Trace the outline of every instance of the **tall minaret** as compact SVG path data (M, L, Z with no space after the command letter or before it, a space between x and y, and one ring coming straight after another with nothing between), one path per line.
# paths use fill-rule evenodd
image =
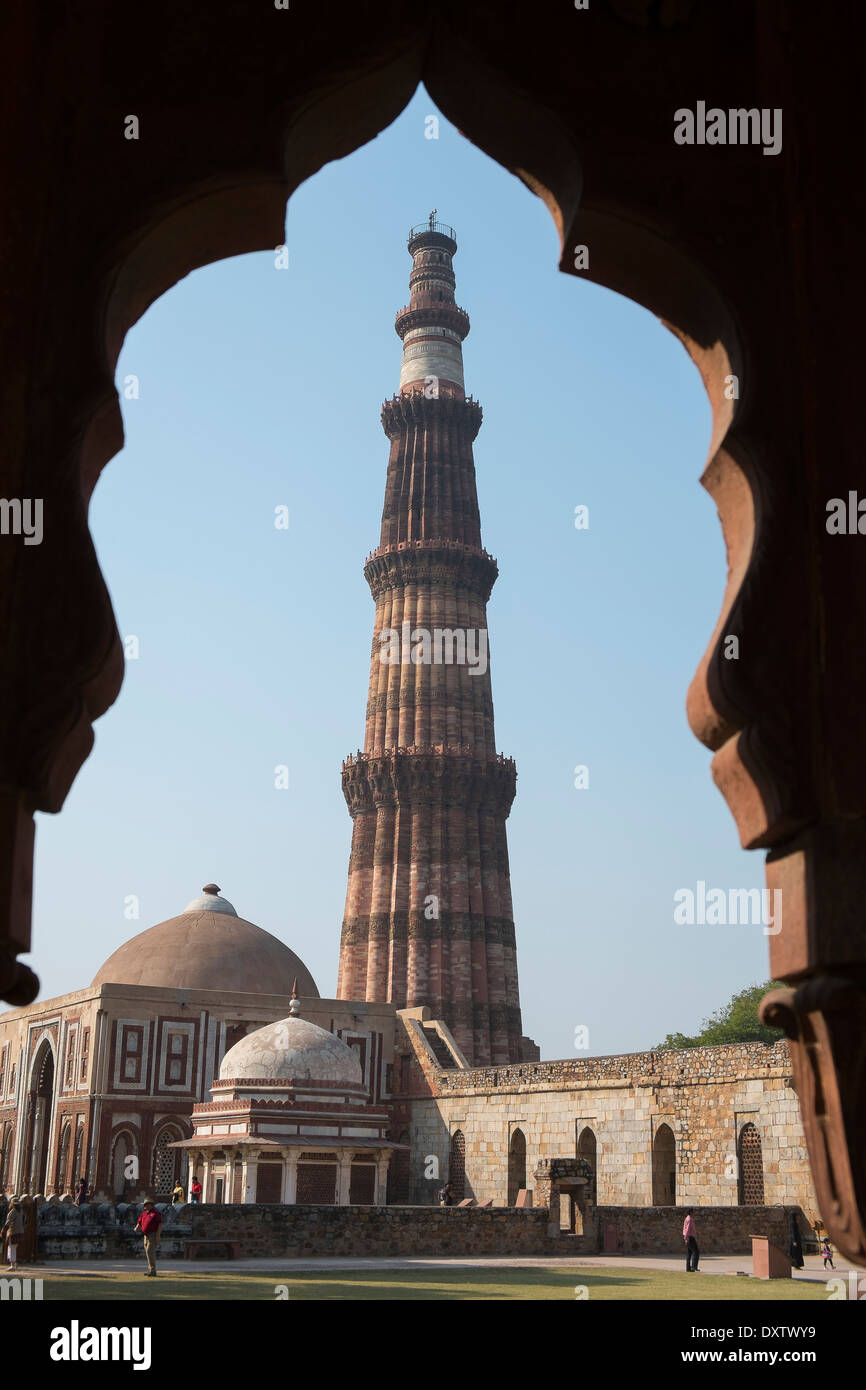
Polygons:
M396 316L396 331L404 342L399 394L383 406L382 425L391 442L380 542L364 568L376 605L364 750L343 763L342 786L354 822L337 997L393 1002L399 1007L431 1006L474 1065L521 1061L521 1021L505 823L515 794L515 763L496 753L485 606L498 572L496 561L482 548L472 443L481 425L481 407L465 393L461 343L469 331L469 316L455 303L452 259L458 247L453 229L437 222L435 212L410 234L410 304Z

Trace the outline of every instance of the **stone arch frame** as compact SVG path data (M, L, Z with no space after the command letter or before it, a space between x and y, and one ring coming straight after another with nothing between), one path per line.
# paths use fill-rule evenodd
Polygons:
M60 1122L60 1131L56 1156L54 1190L57 1195L61 1195L71 1187L70 1180L70 1171L74 1166L72 1145L74 1117L65 1115Z
M87 1176L84 1154L85 1132L85 1126L83 1121L79 1120L76 1126L75 1135L75 1144L73 1158L74 1181L76 1185L82 1176Z
M26 1095L26 1110L23 1148L20 1160L23 1186L33 1194L45 1193L50 1184L54 1127L56 1118L57 1067L58 1057L55 1041L49 1030L43 1030L36 1039L29 1068Z
M182 13L139 23L133 50L101 0L84 15L63 15L54 38L65 59L34 115L21 86L7 145L10 205L34 209L10 227L8 355L19 367L0 384L13 432L3 458L3 495L46 497L55 545L4 575L11 623L0 635L12 680L0 745L0 886L0 989L13 1005L31 1001L39 982L15 957L28 951L34 808L57 812L92 742L91 725L119 690L123 662L111 609L87 529L86 504L99 470L120 446L123 433L111 373L122 335L151 301L196 265L281 242L284 197L326 162L349 153L391 123L422 79L435 103L474 142L543 198L560 233L566 274L577 242L593 248L588 276L657 312L681 337L702 372L713 406L713 438L703 482L718 504L729 553L729 579L721 614L688 698L691 727L714 752L713 772L748 847L768 848L768 885L784 892L786 931L770 939L772 976L794 985L765 1001L766 1017L787 1031L819 1200L828 1231L846 1257L866 1258L866 1177L849 1155L865 1141L861 1108L866 926L856 908L866 885L866 734L856 717L866 698L866 662L850 660L863 649L863 562L852 546L828 540L822 516L825 497L846 497L859 444L845 405L855 389L854 363L814 347L843 337L845 319L863 321L857 222L821 215L848 185L845 142L836 137L855 120L855 46L838 39L833 15L803 22L791 0L780 0L781 18L757 13L733 47L726 17L602 0L585 14L539 12L530 32L503 25L491 0L465 10L452 3L400 12L364 2L291 17L293 43L274 41L273 16L250 27L239 73L234 28L214 5L191 32ZM671 77L706 76L707 54L758 104L786 108L786 145L776 161L728 148L723 163L671 143ZM117 136L98 100L60 142L51 133L72 99L82 108L80 71L99 50L105 66L155 94L133 173L116 161ZM8 37L20 84L39 62L38 36L13 16ZM93 212L77 243L72 230L53 272L48 252L56 225L72 229L82 186ZM724 635L740 637L751 660L725 661ZM56 614L56 629L33 635L35 613ZM765 283L767 265L782 265L784 282L777 292ZM740 379L736 405L722 389L730 374Z
M461 1127L457 1127L451 1134L449 1144L449 1161L447 1182L452 1186L455 1203L465 1199L467 1183L466 1172L466 1146L465 1133Z
M516 1124L509 1136L507 1170L507 1193L506 1206L516 1206L518 1192L527 1187L527 1145L525 1132L522 1126Z
M15 1121L5 1121L0 1128L0 1193L4 1192L11 1178L11 1171L14 1157Z
M653 1134L651 1156L652 1190L652 1206L677 1206L677 1138L672 1124L663 1119L657 1126Z
M120 1202L128 1199L127 1195L130 1190L133 1197L142 1185L142 1176L139 1165L139 1180L126 1179L121 1182L120 1164L123 1159L136 1154L140 1155L141 1147L137 1127L131 1125L126 1121L111 1132L108 1150L108 1173L107 1184L109 1192Z
M748 1120L741 1126L737 1142L738 1166L738 1201L740 1205L750 1205L763 1206L765 1201L762 1145L760 1131L753 1120Z
M184 1125L177 1119L166 1117L157 1122L154 1127L151 1146L150 1169L148 1176L148 1189L156 1198L158 1193L163 1197L170 1198L171 1191L178 1180L184 1176L183 1161L186 1153L182 1150L176 1149L168 1151L172 1164L171 1182L167 1190L164 1185L157 1187L157 1175L158 1153L161 1145L164 1150L166 1144L189 1137L185 1131L190 1127Z
M592 1171L592 1177L591 1186L587 1194L593 1203L597 1203L598 1183L598 1165L600 1148L596 1131L592 1124L579 1122L576 1149L576 1156L585 1159L590 1164Z

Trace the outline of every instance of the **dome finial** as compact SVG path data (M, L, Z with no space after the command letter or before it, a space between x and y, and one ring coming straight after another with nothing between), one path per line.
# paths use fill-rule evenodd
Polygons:
M208 883L202 888L202 892L206 894L219 895L221 890L215 883Z
M300 1014L300 1002L297 991L297 977L293 980L291 996L289 1007L289 1017L298 1017Z

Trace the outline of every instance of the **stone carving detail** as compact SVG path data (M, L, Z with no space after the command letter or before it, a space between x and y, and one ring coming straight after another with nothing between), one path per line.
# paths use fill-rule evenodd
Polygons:
M763 999L760 1012L763 1022L785 1029L791 1051L795 1083L805 1130L813 1176L819 1196L822 1214L829 1236L845 1257L860 1264L866 1262L866 1228L862 1214L866 1209L866 1168L863 1157L866 1147L866 987L844 976L818 975L795 987L771 992Z

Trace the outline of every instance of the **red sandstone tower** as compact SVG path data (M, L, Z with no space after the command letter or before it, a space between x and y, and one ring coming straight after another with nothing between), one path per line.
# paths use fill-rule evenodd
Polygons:
M381 422L391 442L380 542L364 570L376 604L364 750L343 763L342 786L354 822L337 997L393 1002L399 1007L431 1006L474 1065L521 1061L521 1020L505 822L515 794L514 762L496 753L485 606L498 573L496 561L482 548L472 445L483 419L479 403L465 396L461 343L469 331L469 316L455 303L454 232L431 217L410 233L410 303L397 314L395 328L404 345L399 394L383 406Z

